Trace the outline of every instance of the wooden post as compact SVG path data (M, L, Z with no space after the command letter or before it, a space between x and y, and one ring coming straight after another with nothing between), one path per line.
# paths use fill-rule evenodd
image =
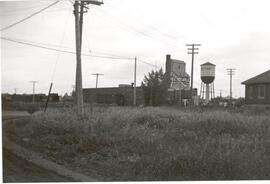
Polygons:
M53 83L51 83L50 86L47 99L46 102L44 110L44 112L46 112L49 100L52 87Z

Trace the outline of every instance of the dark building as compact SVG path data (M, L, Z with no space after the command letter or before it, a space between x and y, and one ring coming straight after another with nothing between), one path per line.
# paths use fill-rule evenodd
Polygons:
M133 103L133 92L134 88L130 85L119 85L119 87L101 88L87 88L83 89L83 96L84 102L89 103L108 104L116 104L122 106L128 105L132 105ZM136 87L136 97L137 95L136 104L139 105L144 104L144 98L143 91L141 87Z
M60 101L60 97L59 97L58 93L51 93L49 99L50 102L59 102Z
M33 95L29 94L2 94L2 101L6 101L6 100L14 102L32 102L33 100ZM36 94L34 95L35 101L36 102L42 102L46 100L46 95L44 94Z
M245 85L245 100L246 104L265 104L269 105L270 103L270 70L267 71L250 79L243 82L241 83Z
M33 102L33 95L31 94L2 94L2 101L20 102L28 103ZM48 97L44 94L35 94L34 96L35 102L46 102L47 98ZM56 93L51 93L50 96L49 101L52 102L59 102L59 95Z

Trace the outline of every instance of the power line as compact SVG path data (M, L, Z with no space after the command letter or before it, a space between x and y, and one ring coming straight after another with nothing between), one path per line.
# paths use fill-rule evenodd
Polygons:
M71 54L77 54L73 51L71 51L60 49L54 48L40 45L31 43L25 41L17 40L10 38L4 37L0 37L3 41L4 40L12 42L17 43L34 47L49 50L59 52ZM82 53L83 56L85 56L99 58L107 59L122 60L134 60L134 58L128 57L115 56L105 55L95 55ZM139 58L137 60L140 62L153 67L158 68L157 66Z
M156 68L160 68L155 65L145 61L138 58L137 57L137 61L139 61L140 62L148 65Z
M60 45L48 43L45 43L34 41L27 40L14 38L2 37L0 37L2 40L2 38L6 40L11 41L11 40L15 42L21 42L21 44L22 44L26 43L30 45L28 46L32 46L36 45L37 47L42 46L51 48L54 47L53 49L60 49L59 51L63 48L71 50L76 49L71 47ZM96 53L94 54L108 57L113 57L117 59L121 58L126 59L132 59L134 58L123 57L125 56L120 56L112 54L110 54L103 52L95 52L97 51L92 52L92 50L90 50L82 49L83 52L89 53ZM62 51L64 51L63 49Z
M15 12L15 13L19 11L23 11L27 10L41 7L45 5L46 4L41 4L34 6L24 7L12 9L5 11L0 11L0 14L5 13L11 13Z
M15 16L26 15L30 15L28 14L32 12L18 12L16 13L10 13L0 14L0 17L6 17ZM59 12L63 12L68 10L70 9L60 8L62 9L56 9L48 10L45 12L42 13L50 13Z
M17 43L34 47L44 49L53 51L66 53L71 54L75 54L75 52L71 51L64 50L60 49L53 48L45 46L38 45L36 44L30 43L23 41L16 40L9 38L4 37L0 37L1 39L12 42ZM134 60L134 58L128 57L115 56L101 55L95 55L82 53L83 56L85 56L99 58L107 59L122 60ZM140 62L156 68L160 68L155 65L143 60L138 58L139 63Z
M4 31L11 28L16 25L27 20L36 15L47 9L56 4L60 2L59 0L49 5L34 13L22 19L21 20L10 25L0 29L0 31Z
M166 33L165 33L161 31L156 27L155 27L152 25L146 24L139 19L136 18L137 23L138 23L143 26L146 27L147 27L156 32L157 33L158 33L164 37L171 39L175 39L176 38L171 35ZM112 5L113 4L107 3L107 6L110 5L108 6L114 9L118 8L117 7ZM116 10L119 11L119 9Z
M9 38L4 37L0 37L3 41L4 40L17 43L30 46L44 49L55 51L63 52L73 54L75 54L75 52L64 50L57 49L49 47L39 45L35 44L22 41L16 40Z
M64 30L63 31L61 40L60 45L62 45L62 43L63 43L66 31L67 24L70 16L69 12L68 14L65 22ZM56 72L56 68L59 60L60 54L60 52L57 53L56 61L54 66L52 75L51 79L51 83L52 82Z
M131 31L134 33L138 33L137 34L142 36L147 37L153 40L158 41L169 46L173 48L179 48L176 45L166 42L162 40L160 40L154 37L150 34L148 34L144 32L137 29L137 28L127 24L126 23L115 16L111 14L110 14L107 12L101 10L102 9L96 9L101 11L100 12L104 13L105 15L108 14L107 17L112 18L118 21L122 26L119 27L125 29ZM124 28L122 27L124 26Z
M36 44L30 43L23 41L16 40L9 38L4 37L0 37L1 39L12 42L21 44L30 46L43 49L54 51L66 53L71 54L77 54L73 51L71 51L59 49L45 46L38 45ZM119 56L119 57L108 56L100 55L95 55L82 53L83 56L87 56L91 57L107 59L124 60L132 60L135 58L123 57Z

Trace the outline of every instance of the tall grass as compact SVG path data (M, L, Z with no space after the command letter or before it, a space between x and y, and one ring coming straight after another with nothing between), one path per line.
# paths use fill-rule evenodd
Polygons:
M166 108L129 108L111 107L109 108L95 108L92 113L88 113L82 118L77 116L72 108L50 111L42 115L34 116L24 127L20 127L20 137L29 137L32 148L42 153L52 160L66 164L73 168L90 175L94 170L110 180L205 180L260 179L270 179L270 116L261 114L260 116L216 110L194 111L183 111Z

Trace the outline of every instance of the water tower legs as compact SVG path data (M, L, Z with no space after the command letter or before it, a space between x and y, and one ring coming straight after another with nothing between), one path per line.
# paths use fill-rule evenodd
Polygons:
M202 82L201 85L200 97L205 100L205 103L208 104L212 98L213 99L215 97L214 90L214 83L207 84Z
M206 96L205 101L207 105L209 102L209 97L210 93L209 95L210 91L209 88L209 84L206 84Z

